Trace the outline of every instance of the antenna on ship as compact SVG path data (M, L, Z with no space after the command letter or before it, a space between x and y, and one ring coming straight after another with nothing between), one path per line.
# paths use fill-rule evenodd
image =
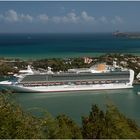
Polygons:
M113 61L113 67L117 68L115 67L117 67L117 62L115 61Z
M28 65L27 68L28 73L34 73L31 67L31 65Z
M53 74L52 68L50 67L48 67L47 75L48 74Z
M31 65L28 65L27 68L27 70L32 70L31 67Z

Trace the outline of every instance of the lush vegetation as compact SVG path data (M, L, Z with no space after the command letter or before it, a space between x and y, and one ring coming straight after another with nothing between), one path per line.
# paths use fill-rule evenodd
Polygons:
M82 58L76 58L66 59L54 58L52 59L43 59L34 61L32 65L33 65L33 67L37 69L38 68L48 69L48 67L50 67L54 70L52 71L67 71L68 69L75 68L89 67L87 66L89 65L84 63L84 59Z
M28 64L30 64L36 69L42 68L43 69L48 69L48 67L51 67L53 71L66 71L71 68L84 68L89 67L97 63L104 62L105 62L110 65L112 65L114 60L115 61L116 61L118 65L122 66L123 67L133 69L135 72L135 76L139 73L140 69L140 57L138 56L134 56L130 54L120 54L114 53L116 54L107 54L97 57L93 57L90 59L94 60L90 63L89 64L84 62L84 58L83 57L75 58L67 58L63 59L59 58L46 59L32 60L28 60L12 59L8 59L0 58L0 75L8 75L8 72L12 72L14 73L21 69L25 69L26 68Z
M82 130L83 138L94 139L92 138L97 139L99 138L104 139L117 139L140 138L140 129L133 120L127 118L121 113L119 111L114 105L108 105L105 113L101 110L95 105L93 105L90 113L89 116L85 117L82 118Z
M82 123L81 127L75 123L72 119L65 115L60 115L56 117L51 116L49 113L46 113L45 117L41 118L38 118L30 114L26 113L15 103L8 96L1 93L0 96L0 138L3 139L28 139L26 138L39 139L43 138L52 139L57 139L55 138L62 139L76 139L74 138L81 139L88 139L107 138L105 139L112 138L116 139L127 138L140 138L140 129L136 123L133 120L129 119L119 112L119 110L113 105L112 104L108 105L106 111L102 111L97 105L93 105L91 110L88 116L83 116L82 119Z

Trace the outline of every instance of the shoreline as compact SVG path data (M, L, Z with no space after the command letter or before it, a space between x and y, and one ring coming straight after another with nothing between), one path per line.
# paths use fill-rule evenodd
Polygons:
M0 53L0 58L11 59L18 59L26 61L32 60L47 59L59 58L64 59L72 58L85 57L98 57L109 54L119 54L128 55L128 54L138 57L140 56L140 53L67 53L63 54L59 54L55 55L56 54L52 54L46 55L48 54L36 55L37 54L30 55L26 55L22 54L24 55L19 55L19 56L15 54L16 55L7 55L9 54L5 55L1 55Z

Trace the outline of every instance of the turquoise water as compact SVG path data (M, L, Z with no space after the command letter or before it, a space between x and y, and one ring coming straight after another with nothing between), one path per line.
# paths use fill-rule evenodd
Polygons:
M16 57L26 59L47 58L61 57L59 58L69 57L90 56L99 56L106 53L130 53L138 55L140 55L140 39L131 39L120 37L116 37L109 33L104 34L100 33L101 34L0 34L0 57Z
M97 104L103 109L105 109L106 104L111 101L112 102L118 107L120 111L126 115L128 117L134 119L140 126L140 95L137 95L137 92L140 91L140 85L136 85L133 89L115 90L108 90L84 92L77 92L57 93L48 93L50 94L44 93L18 93L13 96L16 100L21 106L21 107L37 116L41 116L45 113L42 112L46 110L48 111L53 115L55 116L59 114L63 114L64 113L71 117L74 120L80 124L81 122L81 116L86 115L89 113L92 104Z
M11 57L27 59L48 58L60 57L61 58L68 57L91 56L99 56L106 53L129 53L133 54L140 55L140 39L132 39L115 37L110 34L0 34L0 57ZM86 115L89 113L92 104L97 104L103 109L105 109L106 103L111 100L119 109L122 112L127 116L135 120L140 126L140 95L137 95L137 92L140 91L140 85L136 85L133 89L117 90L108 90L89 92L82 92L60 93L47 94L43 93L18 93L13 95L17 102L20 104L22 108L38 116L42 116L44 110L48 110L51 114L55 116L59 114L64 113L71 117L74 120L80 124L81 122L81 116Z

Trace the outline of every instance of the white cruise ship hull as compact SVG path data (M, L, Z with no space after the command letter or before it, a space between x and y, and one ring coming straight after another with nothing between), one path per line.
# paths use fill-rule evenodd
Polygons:
M95 73L85 74L87 73L81 74L76 73L74 74L65 73L61 74L40 74L36 75L36 74L25 75L25 77L21 78L20 81L15 82L5 81L0 82L0 85L5 88L7 89L8 88L16 92L58 92L77 91L101 90L112 89L125 89L134 87L132 86L134 78L134 71L132 70L128 70L130 71L115 72L97 73L99 74Z
M133 86L132 85L120 84L98 84L94 85L71 85L55 86L40 86L30 87L26 87L18 85L2 85L3 87L4 88L12 90L15 92L35 92L33 93L38 92L46 92L44 93L51 92L62 92L77 91L85 91L100 90L115 89L122 89L133 88Z

